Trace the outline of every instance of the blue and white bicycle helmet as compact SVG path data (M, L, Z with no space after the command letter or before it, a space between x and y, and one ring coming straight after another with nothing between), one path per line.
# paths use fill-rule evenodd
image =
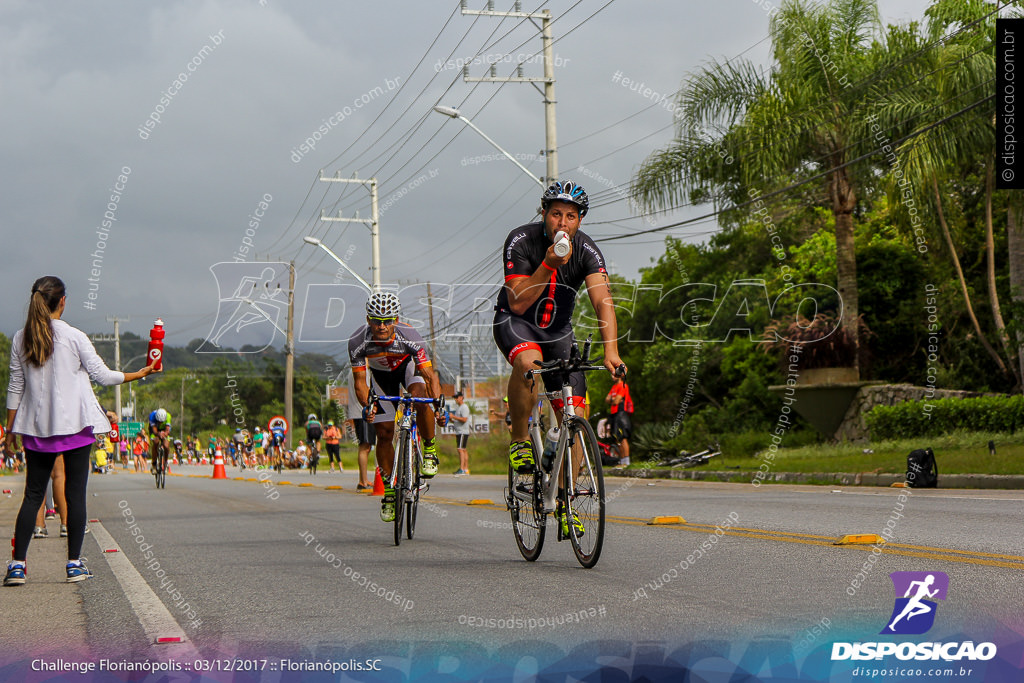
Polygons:
M370 317L387 318L398 317L401 312L401 304L398 296L392 292L388 291L376 291L371 294L366 304L366 314Z
M551 202L556 201L561 201L571 203L575 205L579 208L580 218L585 216L589 207L589 198L584 188L570 180L564 181L557 181L550 186L543 194L541 200L542 207L546 210Z

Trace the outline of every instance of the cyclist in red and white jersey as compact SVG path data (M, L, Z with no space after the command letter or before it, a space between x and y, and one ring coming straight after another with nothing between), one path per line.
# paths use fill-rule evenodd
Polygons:
M403 386L413 397L440 397L440 385L422 338L412 327L397 320L402 310L397 294L386 291L375 291L366 303L367 324L358 328L349 341L349 355L359 404L363 406L365 418L373 422L376 433L376 459L385 483L385 496L382 502L381 519L386 522L393 521L395 513L394 489L386 484L392 472L394 456L395 407L390 402L380 402L380 408L368 406L369 394L365 374L369 368L376 394L397 396ZM417 420L423 444L422 476L427 479L437 474L438 463L435 436L435 422L444 419L428 404L416 404Z

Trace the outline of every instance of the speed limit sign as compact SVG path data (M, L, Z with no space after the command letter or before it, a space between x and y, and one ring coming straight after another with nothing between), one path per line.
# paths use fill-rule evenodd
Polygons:
M271 431L275 429L280 429L287 433L289 430L289 422L282 416L273 416L268 423L268 427Z

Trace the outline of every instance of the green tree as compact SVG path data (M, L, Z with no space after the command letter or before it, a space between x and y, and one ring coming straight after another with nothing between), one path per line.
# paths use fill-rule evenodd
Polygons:
M774 190L795 179L823 174L815 202L827 205L834 217L837 284L843 302L841 322L856 344L859 307L853 223L863 185L873 183L868 164L846 164L874 149L870 131L871 89L896 87L904 71L885 68L898 56L887 49L874 0L833 0L825 5L789 0L770 22L774 63L766 75L747 61L712 62L687 79L679 95L677 137L670 147L654 154L643 164L634 181L633 194L644 208L665 210L686 199L731 203Z
M908 30L906 43L917 56L906 68L914 71L914 86L888 93L876 106L876 115L883 128L907 140L897 149L888 173L891 191L905 211L917 213L915 204L930 207L941 230L943 242L949 254L968 316L978 341L1003 373L1014 374L989 342L975 312L968 283L947 214L953 199L952 184L976 172L983 178L986 271L985 276L996 335L1012 360L997 289L994 233L992 213L994 189L993 171L995 166L994 103L988 96L995 77L994 44L994 20L990 5L980 0L938 0L926 11L927 27L923 34Z

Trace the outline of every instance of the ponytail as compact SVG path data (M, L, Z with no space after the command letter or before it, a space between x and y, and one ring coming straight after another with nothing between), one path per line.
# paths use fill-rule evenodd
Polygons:
M37 367L43 366L52 354L54 346L51 314L57 310L65 293L64 283L56 276L44 276L33 283L27 318L23 333L23 346L25 357L29 363Z

